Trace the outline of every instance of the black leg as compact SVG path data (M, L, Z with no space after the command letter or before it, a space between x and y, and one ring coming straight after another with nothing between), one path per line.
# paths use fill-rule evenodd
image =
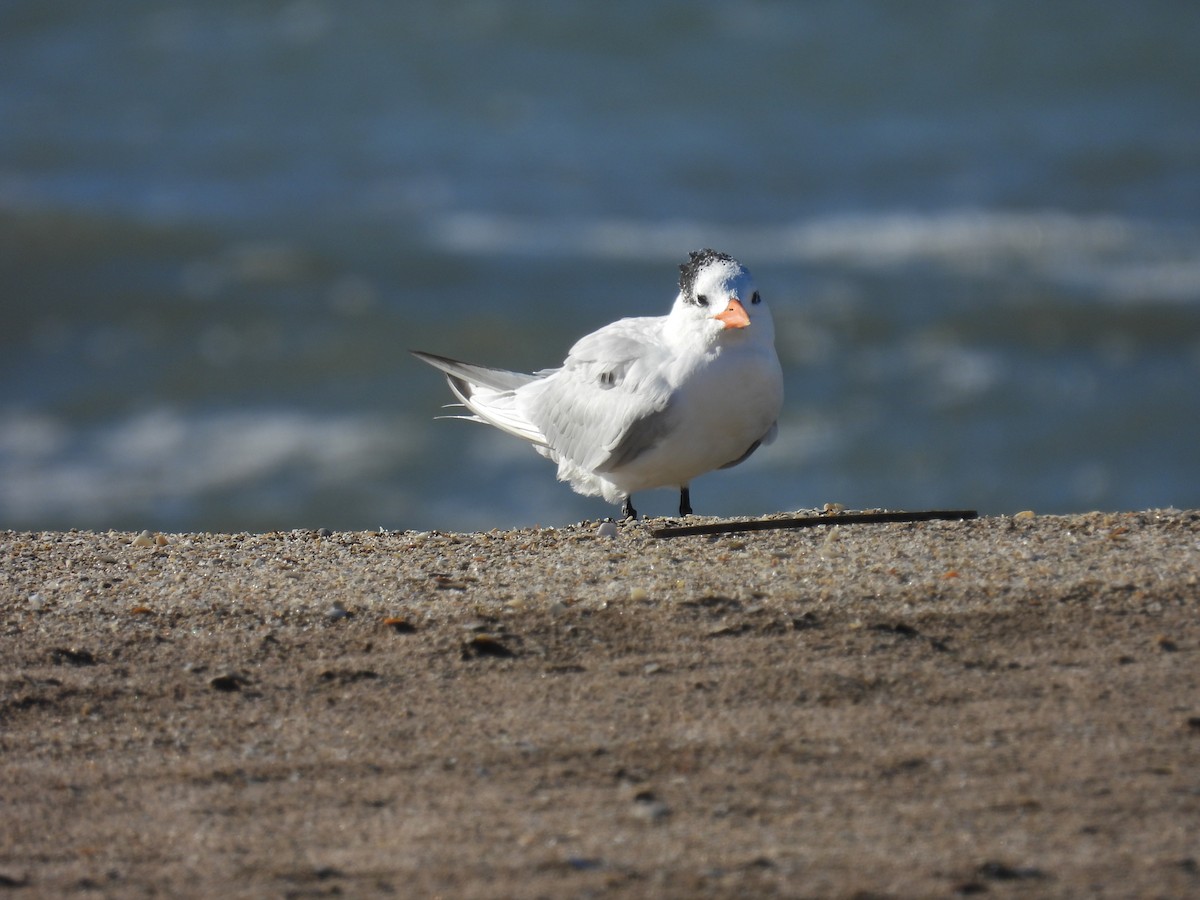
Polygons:
M636 520L638 515L632 504L632 500L631 496L627 496L624 501L622 507L622 517L625 518Z
M691 515L693 511L690 504L690 494L688 486L683 486L680 490L680 505L679 512L681 517Z

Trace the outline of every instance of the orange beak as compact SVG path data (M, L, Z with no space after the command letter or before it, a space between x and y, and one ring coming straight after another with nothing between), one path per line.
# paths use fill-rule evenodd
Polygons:
M750 324L750 320L743 306L736 297L732 297L724 311L712 317L723 323L726 329L735 328L744 328Z

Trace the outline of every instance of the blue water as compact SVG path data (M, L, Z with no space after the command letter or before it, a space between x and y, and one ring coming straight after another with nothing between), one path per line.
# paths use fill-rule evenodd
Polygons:
M450 397L438 375L407 356L409 346L525 371L555 365L575 338L620 316L664 313L687 250L711 245L735 254L754 271L775 315L788 388L779 441L736 469L698 479L692 503L703 514L754 514L839 502L856 507L975 507L986 513L1200 506L1200 4L1177 2L611 2L120 2L43 1L0 4L0 527L254 530L295 527L468 529L571 522L613 512L555 482L553 467L516 440L467 423L433 420ZM643 513L669 514L676 499L666 490L637 498Z

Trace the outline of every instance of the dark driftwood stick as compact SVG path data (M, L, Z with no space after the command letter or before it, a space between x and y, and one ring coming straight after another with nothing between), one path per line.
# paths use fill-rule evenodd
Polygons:
M978 514L976 510L928 510L911 512L904 511L828 514L776 519L760 519L741 522L727 522L657 528L651 531L652 536L663 538L693 535L727 534L756 531L798 528L826 525L897 523L907 523L937 520L963 520L977 518Z

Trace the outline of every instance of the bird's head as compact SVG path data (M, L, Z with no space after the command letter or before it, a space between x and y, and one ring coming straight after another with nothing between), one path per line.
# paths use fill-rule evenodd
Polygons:
M727 254L710 249L690 252L688 261L680 266L680 290L671 312L671 318L687 331L698 330L710 341L733 339L773 342L774 332L771 316L750 272L735 259Z

